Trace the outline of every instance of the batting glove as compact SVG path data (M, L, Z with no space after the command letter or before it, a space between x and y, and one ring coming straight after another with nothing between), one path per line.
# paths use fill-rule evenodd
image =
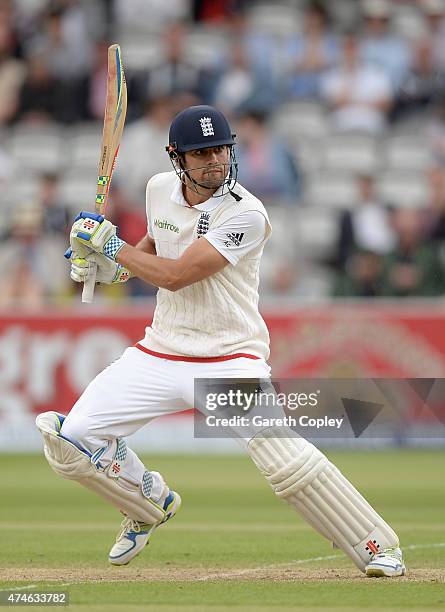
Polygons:
M81 212L76 218L71 229L70 236L70 241L71 247L74 252L79 252L79 246L88 247L97 253L103 254L114 261L118 252L126 243L116 235L117 228L109 221L102 216L95 213L85 212Z
M77 253L73 253L71 259L71 270L70 277L76 282L86 282L92 270L96 265L96 283L100 283L109 284L126 282L132 276L130 271L103 255L96 253L92 253L84 257L79 257Z

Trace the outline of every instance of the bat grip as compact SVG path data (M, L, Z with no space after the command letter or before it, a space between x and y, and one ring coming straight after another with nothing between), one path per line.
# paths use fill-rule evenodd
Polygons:
M82 303L92 303L94 294L96 279L97 264L94 263L90 265L89 273L85 282L84 282L82 294Z

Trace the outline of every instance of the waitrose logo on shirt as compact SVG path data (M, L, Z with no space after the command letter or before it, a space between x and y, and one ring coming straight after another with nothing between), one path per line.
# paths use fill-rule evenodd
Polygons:
M166 220L155 219L154 222L154 226L160 229L163 229L175 232L175 233L179 233L179 228L175 225Z

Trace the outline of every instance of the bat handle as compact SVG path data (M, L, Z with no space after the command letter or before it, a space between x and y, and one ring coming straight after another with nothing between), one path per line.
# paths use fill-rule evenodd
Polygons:
M97 264L91 264L88 276L83 286L82 297L82 303L92 303L94 294L96 279Z

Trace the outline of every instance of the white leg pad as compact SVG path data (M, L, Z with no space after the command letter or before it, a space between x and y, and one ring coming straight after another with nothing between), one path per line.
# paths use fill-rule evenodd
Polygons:
M116 476L109 476L115 462L105 470L97 466L97 462L93 463L94 457L90 457L72 443L59 435L61 423L58 417L64 417L54 412L47 412L39 415L36 419L36 425L43 435L45 456L52 469L59 475L68 479L75 480L84 486L98 494L129 518L149 524L154 524L163 520L166 514L162 507L149 498L151 477L149 471L145 472L144 477L139 486ZM117 461L122 458L117 457Z
M373 554L389 547L399 546L398 537L391 528L335 466L312 444L302 438L280 438L278 429L270 428L253 438L248 445L249 454L259 469L265 476L277 496L286 500L311 526L345 552L363 573Z

